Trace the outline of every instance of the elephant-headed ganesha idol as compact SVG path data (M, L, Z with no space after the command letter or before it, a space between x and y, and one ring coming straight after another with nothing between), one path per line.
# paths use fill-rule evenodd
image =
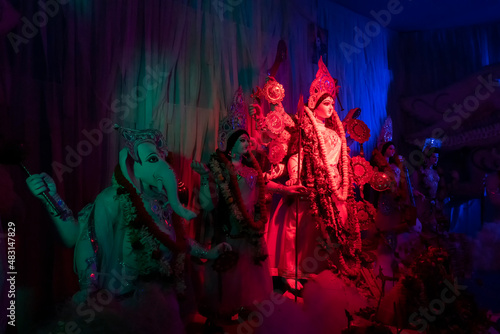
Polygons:
M169 286L181 294L185 286L183 279L186 252L205 258L216 258L225 245L220 245L208 251L204 249L194 241L185 236L180 216L188 221L197 215L183 206L178 199L176 175L165 159L167 154L163 135L158 130L135 130L115 126L124 138L126 143L119 155L119 162L114 171L111 186L103 190L92 203L83 208L76 220L57 194L53 180L45 173L34 175L27 180L28 186L38 198L47 193L59 207L47 206L66 246L75 246L74 259L75 269L79 277L80 290L74 297L75 301L86 299L88 294L104 288L115 295L124 295L132 293L144 282L158 282L162 287Z

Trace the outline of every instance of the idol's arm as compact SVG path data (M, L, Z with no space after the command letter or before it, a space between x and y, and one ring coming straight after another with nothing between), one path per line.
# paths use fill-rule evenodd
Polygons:
M74 217L72 212L58 194L55 183L51 177L45 173L31 175L26 181L29 189L36 197L42 200L54 223L59 233L64 244L68 247L72 247L75 245L79 232L78 222Z

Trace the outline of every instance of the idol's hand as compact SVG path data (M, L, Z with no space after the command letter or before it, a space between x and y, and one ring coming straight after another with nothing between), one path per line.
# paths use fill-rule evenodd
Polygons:
M223 242L210 249L207 253L207 259L217 259L220 255L226 251L230 251L233 249L232 248L228 243L224 242Z
M260 105L256 104L251 104L249 107L249 115L254 118L257 118L261 116L262 114L262 109Z
M295 196L300 195L304 195L310 192L309 191L306 187L305 187L301 185L293 185L286 187L287 194L290 195Z
M208 177L210 171L206 165L200 162L192 160L191 167L193 170L194 171L199 174L203 177L204 176Z
M194 219L197 215L196 213L188 209L184 208L180 214L184 219L189 220Z
M292 178L288 180L284 183L288 186L291 186L298 185L298 179L296 178Z
M51 177L45 173L37 174L32 175L26 180L29 190L37 197L41 199L45 199L46 198L42 195L47 192L50 196L54 197L57 193L57 191L55 183Z

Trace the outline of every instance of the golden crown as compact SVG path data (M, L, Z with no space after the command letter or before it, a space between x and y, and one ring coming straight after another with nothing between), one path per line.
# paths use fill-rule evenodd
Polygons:
M308 102L308 107L313 110L318 100L322 95L326 93L330 94L334 99L340 86L337 86L337 79L332 78L326 66L320 57L318 64L319 67L315 79L312 83L310 87L310 96Z
M219 124L218 145L219 150L226 151L227 145L227 141L233 133L239 130L247 130L247 106L244 100L243 92L240 86L234 95L232 104L228 113L226 117L221 120Z
M167 156L168 152L163 135L159 130L151 129L141 130L137 130L129 128L122 127L116 124L115 123L114 127L122 136L125 140L125 146L127 149L129 154L134 160L138 162L140 161L137 150L139 145L143 143L148 142L154 144L158 149L163 151Z

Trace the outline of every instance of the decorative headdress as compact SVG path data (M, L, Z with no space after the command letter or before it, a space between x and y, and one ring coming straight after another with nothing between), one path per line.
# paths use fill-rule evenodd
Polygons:
M125 146L128 151L128 153L136 162L140 162L138 154L138 146L143 143L148 142L154 144L158 149L163 151L167 156L168 152L163 135L160 131L154 129L138 130L127 128L121 127L115 123L114 128L119 131L126 141Z
M312 83L310 87L310 96L308 102L308 107L313 110L318 100L322 95L326 93L330 94L334 99L340 86L337 86L337 79L332 78L326 66L323 62L321 56L318 62L319 67L315 79Z
M379 151L381 151L384 144L390 141L392 141L393 135L393 128L392 121L391 116L387 117L381 129L377 142L377 147Z
M247 105L245 104L242 89L240 86L234 95L232 104L228 112L227 116L220 121L219 127L218 142L218 146L219 150L225 152L227 148L227 142L230 137L234 133L239 130L247 130L246 123L247 125Z
M427 138L422 149L422 152L424 152L427 150L432 149L437 150L435 149L440 149L442 145L442 141L440 139L434 138Z

